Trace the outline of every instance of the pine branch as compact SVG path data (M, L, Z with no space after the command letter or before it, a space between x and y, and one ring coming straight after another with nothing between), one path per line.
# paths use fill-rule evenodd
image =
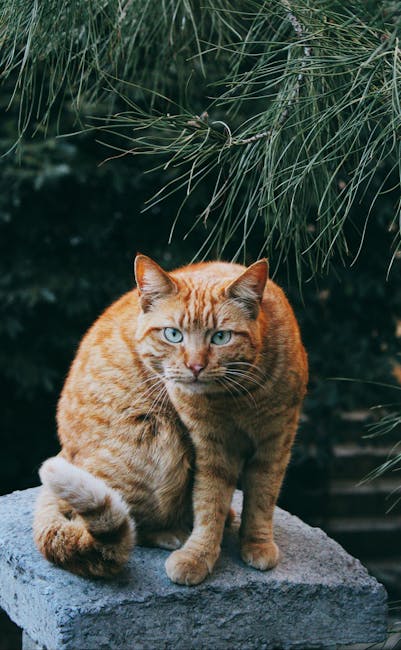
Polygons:
M200 254L206 257L212 249L223 256L232 240L238 240L237 258L245 255L247 237L260 222L265 226L261 253L275 247L275 259L285 258L291 249L296 248L298 268L325 269L335 254L349 255L343 227L357 198L370 191L372 204L386 187L376 180L385 164L392 180L400 187L400 84L399 13L395 4L387 1L357 0L349 5L331 0L315 3L310 0L203 0L202 7L194 0L103 0L99 2L50 0L46 4L24 0L3 0L0 20L1 65L3 79L17 78L13 100L20 102L20 133L50 122L60 102L70 101L78 114L106 93L110 100L107 110L111 111L118 93L124 96L129 110L115 115L108 125L115 154L150 155L156 167L169 172L168 181L147 205L152 207L175 191L182 197L181 211L200 188L205 199L197 219L208 229ZM394 224L399 224L393 259L398 255L401 231L400 205L394 211ZM369 214L360 227L363 238Z
M182 208L198 186L202 186L208 197L196 222L212 222L201 252L205 257L217 246L221 255L238 232L244 233L236 257L244 253L247 235L261 219L265 224L265 238L261 245L261 253L276 245L275 258L286 256L295 242L299 271L304 263L313 269L326 268L335 253L349 254L344 232L345 222L357 197L370 190L379 170L386 162L395 171L400 165L397 143L400 137L401 115L398 105L400 82L400 59L396 31L373 14L364 23L359 16L337 6L330 14L327 4L319 10L305 1L293 5L283 0L254 5L254 12L247 15L247 29L240 41L233 41L227 46L229 75L212 87L221 90L200 116L185 108L172 115L160 109L149 116L133 104L130 111L114 118L113 131L128 133L129 153L161 155L168 160L160 166L177 174L149 203L149 209L176 191L184 193ZM381 188L372 194L372 205L380 193ZM209 47L209 55L217 50Z
M20 105L19 132L22 136L35 120L46 127L51 120L52 112L60 102L70 101L79 116L89 105L122 88L126 81L134 80L136 84L151 84L153 90L163 92L167 87L176 85L184 88L188 74L187 58L195 54L202 69L201 37L222 43L229 28L218 18L231 6L228 0L204 0L204 9L200 10L198 3L187 0L100 0L94 3L83 0L50 0L43 2L24 0L2 0L0 8L0 78L3 82L11 78L15 80L14 92L9 101L18 101Z

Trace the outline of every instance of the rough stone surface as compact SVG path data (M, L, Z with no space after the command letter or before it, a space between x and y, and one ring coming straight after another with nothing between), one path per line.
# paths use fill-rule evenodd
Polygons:
M36 488L0 498L0 605L25 632L25 647L53 650L91 650L218 649L239 648L246 650L256 649L325 648L348 643L381 641L386 636L386 594L384 588L353 558L319 529L307 526L297 518L277 508L275 519L276 538L283 556L277 568L269 572L259 572L243 564L239 555L237 532L238 521L225 536L222 555L212 576L197 587L176 586L165 575L164 562L169 552L158 549L136 548L127 569L114 581L81 579L49 564L37 551L32 540L32 508L38 492ZM234 505L240 511L240 494L236 494Z

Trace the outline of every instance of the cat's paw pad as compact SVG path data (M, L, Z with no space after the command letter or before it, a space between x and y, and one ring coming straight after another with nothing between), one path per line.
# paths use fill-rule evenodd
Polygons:
M241 548L241 555L244 562L249 565L259 570L266 570L274 568L278 564L279 558L279 550L277 545L273 541L261 543L243 541Z
M196 585L203 581L211 571L211 567L209 567L205 557L200 557L191 552L184 550L176 550L166 560L165 566L168 577L175 583L189 586Z

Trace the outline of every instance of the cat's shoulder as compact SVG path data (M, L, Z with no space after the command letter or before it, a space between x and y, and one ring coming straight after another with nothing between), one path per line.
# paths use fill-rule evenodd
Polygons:
M127 323L131 325L135 322L140 309L137 291L134 288L118 298L107 307L95 320L83 340L92 341L95 337L97 342L104 338L108 338L116 329L120 329L121 324Z

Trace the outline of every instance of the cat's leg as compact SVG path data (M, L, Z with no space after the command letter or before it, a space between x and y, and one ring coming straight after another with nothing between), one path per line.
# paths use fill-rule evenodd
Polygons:
M181 548L187 540L190 534L190 529L178 528L176 529L164 529L153 531L145 531L137 530L137 544L140 546L144 546L157 547L168 550L175 550ZM225 521L225 528L229 528L233 524L235 517L235 511L230 508Z
M146 531L138 529L137 532L137 545L142 546L158 547L168 550L175 550L181 548L187 540L190 534L190 529L182 527L180 528L166 529ZM231 507L225 521L225 528L230 528L235 519L235 512Z
M196 448L196 467L193 494L194 525L192 533L182 548L172 553L166 561L166 571L171 580L179 584L195 585L203 581L207 575L211 572L220 553L220 547L225 523L230 514L230 507L239 472L239 459L229 457L225 448L208 439Z
M254 455L248 462L243 471L242 482L244 497L240 533L241 543L241 554L244 562L260 570L271 569L277 565L279 558L279 549L274 541L273 530L273 512L279 493L286 468L289 461L291 448L297 427L299 415L298 409L270 423L263 439L257 446Z

